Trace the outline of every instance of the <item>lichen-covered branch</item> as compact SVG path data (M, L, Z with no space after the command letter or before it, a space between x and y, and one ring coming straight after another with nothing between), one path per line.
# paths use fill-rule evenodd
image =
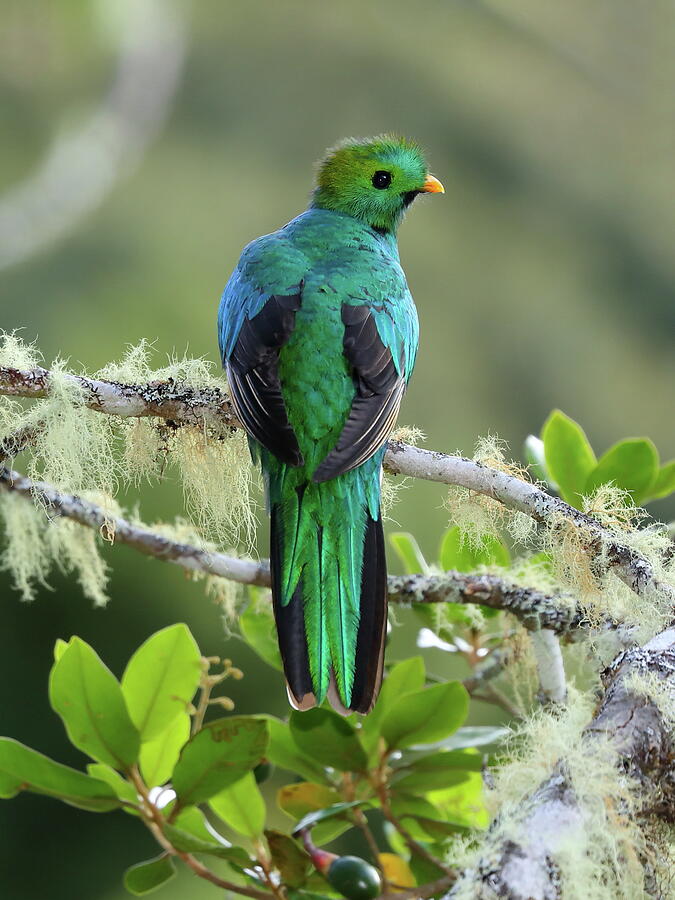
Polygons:
M649 561L634 549L621 542L595 519L577 510L533 484L514 475L469 459L421 449L391 440L383 463L388 472L459 486L494 499L509 508L526 514L545 526L555 529L563 523L574 528L597 573L611 570L638 595L655 596L675 609L675 589L658 577ZM99 412L126 417L154 416L171 420L179 424L209 424L235 428L239 425L226 393L216 388L195 390L172 379L147 384L133 385L60 373L60 377L80 386L87 406ZM37 398L49 396L50 371L39 366L27 371L0 366L0 394Z
M185 569L228 579L239 583L268 587L270 583L269 562L242 559L174 540L158 532L114 514L82 497L62 492L43 482L35 482L15 471L0 468L0 488L26 498L30 502L38 502L52 515L65 517L100 532L108 540L125 544L146 555L176 564ZM390 602L467 603L485 605L511 612L532 632L544 627L559 633L569 633L588 624L580 607L568 597L554 597L529 588L510 584L499 576L451 572L436 575L389 576L388 582Z
M543 702L561 703L565 701L567 691L563 659L558 637L552 630L545 628L531 634L532 646L537 665L541 693Z
M114 515L100 506L78 496L61 492L43 482L36 482L16 472L0 468L0 487L24 497L30 501L39 501L51 515L65 517L100 532L107 540L128 545L146 555L177 564L185 569L221 577L245 584L267 587L270 583L269 567L267 563L237 558L214 552L174 540L148 528L133 523L123 517Z
M240 427L226 393L216 388L208 389L194 389L171 379L143 384L131 384L97 379L60 372L59 377L62 383L69 384L80 389L86 406L98 412L127 418L136 417L157 417L188 425L216 423L228 427ZM11 396L38 399L50 397L51 371L39 366L29 370L23 370L0 366L0 394Z
M645 646L622 652L604 674L605 696L596 715L583 731L580 749L584 759L592 760L596 751L608 749L615 763L616 779L630 780L640 788L633 792L633 808L614 808L610 797L603 798L603 783L597 785L599 805L614 820L657 814L671 823L675 815L675 746L671 719L648 693L634 690L635 675L653 680L671 698L675 689L675 628L669 628L652 639ZM583 846L589 832L585 822L593 813L578 796L565 759L560 759L548 778L532 790L506 828L498 818L482 849L477 863L466 871L445 899L493 900L507 896L511 900L555 900L566 895L561 858L577 847L580 858L593 849ZM629 866L634 863L640 870L644 859L629 858L634 851L627 845L622 850L627 858L612 861L627 878Z
M403 601L426 603L448 602L453 603L472 603L507 611L515 615L528 630L533 632L545 627L558 634L569 633L591 625L584 610L570 595L549 595L534 589L514 584L499 576L487 574L460 573L451 571L435 575L406 575L389 577L389 591ZM607 626L617 624L606 621Z
M527 514L539 523L554 528L564 523L574 526L588 555L593 559L597 573L611 569L629 587L638 595L657 595L675 608L675 589L657 577L651 564L634 549L623 544L594 518L578 510L534 484L508 473L473 460L418 448L391 441L389 445L384 465L390 473L410 476L447 484L458 485L498 501L508 508Z

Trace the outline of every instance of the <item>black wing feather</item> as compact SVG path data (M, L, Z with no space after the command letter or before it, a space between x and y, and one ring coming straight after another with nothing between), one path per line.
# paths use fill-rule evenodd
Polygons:
M343 347L345 355L352 366L356 392L349 415L335 447L320 464L313 476L314 482L322 482L335 477L360 465L373 455L384 443L395 423L406 386L404 376L397 371L390 349L384 345L379 335L374 317L368 307L343 304L341 312L345 328Z
M282 394L278 371L279 351L289 339L295 324L295 313L300 308L301 294L271 296L257 315L250 319L245 318L233 350L225 366L232 398L237 414L248 433L280 460L292 466L303 465L303 458L295 434L289 421Z

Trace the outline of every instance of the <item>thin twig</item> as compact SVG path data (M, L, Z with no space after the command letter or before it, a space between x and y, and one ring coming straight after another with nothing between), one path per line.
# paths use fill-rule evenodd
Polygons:
M523 715L522 711L501 691L495 686L491 684L486 684L482 693L478 691L470 692L473 699L501 707L508 714L513 718L518 719L522 719Z
M225 890L231 891L258 900L269 900L273 895L267 892L236 884L222 879L196 859L192 854L177 850L165 835L163 829L165 822L161 812L150 799L146 786L137 768L133 765L128 774L137 792L142 799L142 817L147 826L161 847L170 855L177 856L199 877Z
M453 877L455 873L440 860L435 857L423 845L418 842L393 812L389 800L389 790L385 778L376 776L374 785L383 815L401 836L412 853L444 872L449 877Z
M379 858L380 851L363 810L357 807L351 811L351 817L353 822L359 829L362 833L370 851L374 864L380 872L382 879L383 891L386 892L389 888L387 877ZM356 794L352 778L351 773L347 772L342 775L341 783L343 799L347 802L353 802L356 798Z
M510 647L500 647L493 650L485 659L482 663L473 670L472 674L463 680L462 683L465 688L470 694L476 690L501 674L508 663L512 653Z

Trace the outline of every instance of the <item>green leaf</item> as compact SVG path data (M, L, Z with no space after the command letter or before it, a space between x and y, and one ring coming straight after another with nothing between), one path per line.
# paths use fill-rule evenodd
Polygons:
M323 894L305 890L291 889L285 893L287 893L288 900L333 900L335 893L327 894Z
M335 817L343 818L349 810L358 806L362 806L371 802L367 800L358 800L349 802L340 802L323 809L308 813L299 820L292 833L296 834L305 829Z
M484 803L483 792L483 780L480 772L470 772L466 781L458 785L428 792L426 796L429 801L440 810L442 820L451 824L468 828L486 828L489 823L489 815Z
M315 843L319 845L330 841L351 827L351 822L335 819L336 813L332 812L325 816L326 810L333 810L340 806L340 796L335 790L322 785L303 782L285 786L278 791L277 800L279 807L296 822L300 820L305 821L311 816L310 824L317 823L317 827L313 831L312 836Z
M335 789L322 785L306 782L297 782L280 788L277 794L277 800L279 807L293 819L298 820L310 812L314 812L340 803L340 795Z
M382 735L390 748L401 748L420 743L430 743L447 737L459 728L465 720L468 709L468 694L460 682L454 681L436 685L400 697L385 716L381 727Z
M361 772L367 770L367 757L352 725L335 712L324 709L312 709L305 712L294 711L290 718L290 728L292 736L301 751L317 760L321 764L343 771Z
M175 819L172 818L172 824L181 831L186 833L205 842L212 842L216 840L207 825L205 817L201 809L195 806L191 806L181 809ZM168 816L167 807L163 810Z
M420 818L435 819L440 819L440 813L432 803L424 797L398 792L394 792L391 797L390 805L392 811L397 818L401 819L410 817L416 819ZM417 838L424 840L427 834L422 833L417 829L410 827Z
M411 852L408 846L403 838L394 826L389 821L383 821L383 830L388 843L391 849L398 855L406 861L410 860Z
M587 480L584 493L589 494L603 484L610 483L630 493L634 503L640 504L656 480L659 468L659 457L655 446L650 439L636 438L621 441L612 446L600 459L597 465L590 473Z
M127 870L124 876L124 885L131 894L139 896L149 893L157 889L175 877L176 873L174 864L170 856L163 854L157 858L137 864Z
M436 744L429 745L426 749L440 749L455 750L482 746L498 743L511 734L511 729L501 726L466 726L459 729L451 736Z
M168 727L153 740L143 743L140 750L139 762L141 773L147 786L152 787L160 785L169 780L180 754L182 748L190 738L191 718L187 712L181 712L171 723Z
M544 445L546 463L551 476L559 486L561 495L569 504L578 505L585 490L588 477L596 464L596 458L592 448L582 428L573 420L559 410L554 410L544 424L541 435Z
M432 862L416 854L412 854L410 858L409 864L418 885L422 885L436 881L445 874L442 868L436 865ZM442 847L436 854L437 858L442 858L444 854ZM433 847L428 847L430 852L434 852Z
M439 552L439 560L441 568L446 571L455 570L465 572L471 571L474 567L473 555L469 543L462 539L462 532L459 526L453 526L447 530L443 536Z
M139 735L129 716L119 682L89 645L77 637L73 637L52 668L49 683L50 703L63 721L72 744L96 760L125 771L138 759Z
M152 740L160 735L181 712L185 712L198 687L202 672L200 651L186 624L178 623L158 631L145 641L130 658L121 680L122 691L132 720L138 729L143 742Z
M55 643L53 653L55 663L59 660L68 646L67 642L60 638L58 638Z
M376 751L380 732L380 725L385 715L402 695L422 689L425 683L425 667L422 657L411 657L391 667L383 681L381 690L377 702L372 710L362 723L360 735L363 744L369 752Z
M301 887L306 881L311 865L311 860L307 853L290 837L277 831L266 830L264 833L266 838L274 866L279 871L283 884L293 888Z
M466 826L456 823L447 820L446 813L428 799L432 794L428 794L426 798L412 795L394 794L391 801L391 808L395 815L404 822L407 828L416 839L422 841L437 840L441 841L458 832L466 830Z
M442 569L466 572L474 571L480 566L508 566L510 562L510 553L504 544L492 535L483 535L480 547L475 547L465 539L459 526L454 526L446 531L440 547L440 564Z
M438 789L461 783L468 779L469 772L480 772L482 767L482 757L476 750L458 750L456 751L444 751L418 759L396 772L393 780L396 790L412 793L419 792L423 793L430 790Z
M283 670L281 656L279 651L273 612L271 603L260 603L254 599L239 618L240 630L245 640L258 655L269 665L279 671ZM253 593L255 597L261 589L249 588L249 592Z
M675 491L675 460L672 460L662 466L659 470L654 483L649 491L649 499L659 499L669 495Z
M210 798L209 805L225 823L239 833L251 838L256 838L262 833L265 824L266 810L262 795L252 772L248 772L245 776Z
M276 766L298 774L308 781L327 783L326 770L310 756L301 751L292 736L288 724L272 717L267 717L270 738L267 753L267 759Z
M234 716L216 720L207 724L184 746L173 773L172 781L180 806L195 805L206 800L236 781L258 764L265 755L268 741L268 728L266 720L250 717Z
M174 848L180 852L205 854L226 860L238 868L249 868L252 863L250 856L242 847L228 846L218 843L211 836L208 840L197 837L177 826L166 823L163 827L163 832Z
M23 791L51 796L82 809L103 812L118 808L120 804L116 794L107 783L54 761L40 753L10 738L0 737L0 798L8 799Z
M426 839L441 841L450 836L458 834L466 834L470 833L470 827L462 824L441 819L430 819L420 816L414 819Z
M115 770L109 766L99 763L87 764L87 773L93 778L99 779L109 785L119 799L138 806L139 800L136 791L132 784L125 779ZM133 810L125 810L136 815L137 813Z
M403 567L406 574L414 574L416 573L429 574L429 567L415 538L412 534L401 532L395 532L388 535L389 541Z

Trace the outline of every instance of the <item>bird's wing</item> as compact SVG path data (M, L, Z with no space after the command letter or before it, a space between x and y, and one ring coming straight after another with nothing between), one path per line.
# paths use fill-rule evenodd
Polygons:
M405 293L396 304L342 304L341 314L344 327L343 351L351 367L356 391L349 414L336 445L314 472L313 481L320 482L333 478L360 465L368 459L384 444L396 421L403 395L414 364L417 345L418 328L416 312L406 287Z
M246 248L223 293L218 316L219 344L235 410L249 434L282 461L292 466L302 465L303 459L297 438L289 421L281 390L278 368L279 351L289 339L295 324L295 313L300 307L302 292L302 276L308 262L277 234L258 239Z

